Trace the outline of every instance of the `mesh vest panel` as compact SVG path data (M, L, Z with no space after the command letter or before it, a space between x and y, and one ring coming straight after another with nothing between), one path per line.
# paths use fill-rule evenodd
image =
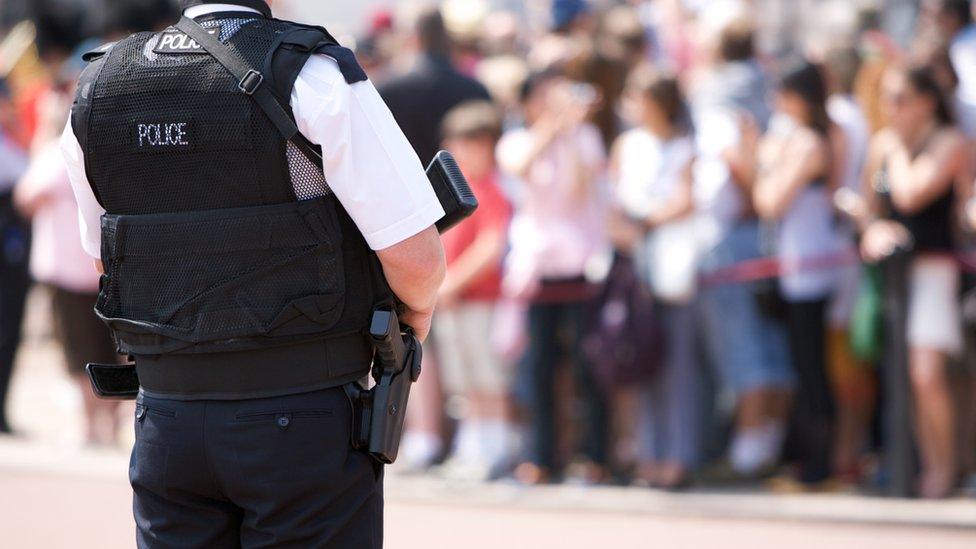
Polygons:
M84 137L88 176L108 214L103 221L103 258L107 271L96 311L115 331L121 352L136 354L234 351L364 330L373 306L391 298L376 259L351 220L331 194L320 167L280 135L258 106L238 89L238 82L206 52L167 53L189 45L184 35L167 38L169 32L136 34L116 44L106 56L90 92ZM270 75L267 64L281 34L295 28L291 23L261 18L235 18L202 22L254 69ZM287 98L278 97L287 110Z

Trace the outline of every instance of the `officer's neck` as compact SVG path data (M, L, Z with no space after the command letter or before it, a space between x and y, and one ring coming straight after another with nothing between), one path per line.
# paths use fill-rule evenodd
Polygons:
M272 17L272 12L270 7L265 0L186 0L182 2L184 9L190 11L190 16L194 17L193 13L204 9L204 13L211 13L221 11L239 11L243 9L252 10L260 13L267 17Z

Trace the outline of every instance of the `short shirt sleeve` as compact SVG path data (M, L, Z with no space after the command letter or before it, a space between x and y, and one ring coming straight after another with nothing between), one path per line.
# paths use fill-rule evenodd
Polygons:
M347 84L334 59L321 55L313 55L297 79L290 99L299 129L309 140L322 147L324 174L332 191L358 227L372 249L381 250L399 243L430 227L443 216L444 212L427 178L419 159L371 82L367 81Z
M60 143L61 150L66 166L72 190L75 196L78 206L80 228L83 250L95 259L100 259L101 239L101 218L105 211L98 202L90 185L85 168L84 153L73 131L69 116L69 121L62 135Z

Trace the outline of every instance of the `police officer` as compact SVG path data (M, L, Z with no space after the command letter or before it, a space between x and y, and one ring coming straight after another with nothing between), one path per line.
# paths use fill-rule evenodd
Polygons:
M364 335L374 307L399 302L401 321L425 338L444 269L443 253L434 224L444 214L418 159L352 54L321 28L273 19L269 6L261 0L185 0L183 21L159 33L139 33L90 53L62 145L79 205L84 246L104 272L96 312L113 330L120 352L133 357L141 384L136 413L136 438L130 468L139 547L380 547L382 543L382 467L367 455L351 448L352 404L343 387L368 375L373 351Z

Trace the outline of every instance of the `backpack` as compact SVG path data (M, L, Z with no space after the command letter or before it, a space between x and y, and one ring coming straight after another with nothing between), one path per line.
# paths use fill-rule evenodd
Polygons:
M583 337L583 352L591 364L597 380L606 390L645 383L654 377L660 369L664 354L664 340L658 318L655 313L654 299L648 285L638 276L635 264L631 258L616 254L605 282L589 314L588 326Z

